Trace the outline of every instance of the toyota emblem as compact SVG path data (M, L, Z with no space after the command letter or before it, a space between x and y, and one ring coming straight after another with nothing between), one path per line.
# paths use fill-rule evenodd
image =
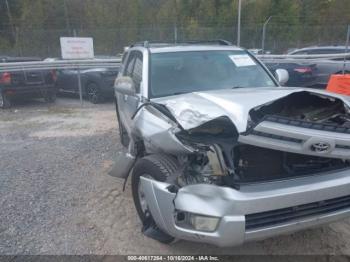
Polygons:
M325 142L318 142L311 145L311 150L317 153L324 153L328 152L331 148L331 145L329 143Z

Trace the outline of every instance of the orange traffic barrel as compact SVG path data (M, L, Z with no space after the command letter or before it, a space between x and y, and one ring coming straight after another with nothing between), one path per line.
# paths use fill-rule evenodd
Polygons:
M327 87L327 91L341 94L350 96L350 74L332 74L330 78Z

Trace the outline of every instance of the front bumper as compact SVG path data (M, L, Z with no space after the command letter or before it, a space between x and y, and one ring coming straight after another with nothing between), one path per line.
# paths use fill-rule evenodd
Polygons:
M232 246L241 244L247 241L261 239L326 223L350 216L350 206L330 212L298 218L277 224L251 229L246 229L246 215L255 214L292 207L334 199L350 195L350 169L336 172L290 180L273 182L242 186L239 191L231 188L205 184L190 185L182 188L176 193L171 192L169 184L141 177L141 181L151 214L159 227L173 237L180 239L213 244L219 246ZM221 218L218 226L214 232L204 232L182 227L176 225L176 211L180 211Z

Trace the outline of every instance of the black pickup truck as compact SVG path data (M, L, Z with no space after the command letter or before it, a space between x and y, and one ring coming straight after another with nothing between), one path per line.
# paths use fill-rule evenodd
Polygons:
M23 70L21 71L10 71L0 72L0 108L9 108L13 102L17 98L44 98L48 102L54 102L56 98L56 93L57 91L55 86L56 76L56 71L52 70ZM20 62L39 61L42 60L38 58L22 57L0 57L0 63Z

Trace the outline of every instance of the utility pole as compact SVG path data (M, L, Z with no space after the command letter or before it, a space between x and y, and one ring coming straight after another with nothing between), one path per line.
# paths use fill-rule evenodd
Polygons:
M262 38L262 42L261 47L263 55L265 52L264 53L265 49L265 43L266 33L266 29L267 25L272 17L271 15L264 23L263 25Z
M83 106L83 102L82 87L81 75L81 71L78 63L77 67L78 79L78 86L79 94L80 102L81 106ZM77 37L77 33L75 29L73 31L73 36L76 37Z
M178 39L178 30L177 26L178 22L178 15L177 0L174 0L174 8L175 12L174 25L174 42L177 43Z
M9 0L5 0L6 7L7 9L7 13L9 21L9 25L10 23L13 38L16 39L16 34L13 22L13 19L10 8L8 1Z
M65 16L66 26L66 28L69 34L71 34L70 19L69 21L68 10L66 0L63 0L63 4Z
M243 0L238 0L238 16L237 31L237 45L239 48L240 44L240 40L241 28L241 1Z

